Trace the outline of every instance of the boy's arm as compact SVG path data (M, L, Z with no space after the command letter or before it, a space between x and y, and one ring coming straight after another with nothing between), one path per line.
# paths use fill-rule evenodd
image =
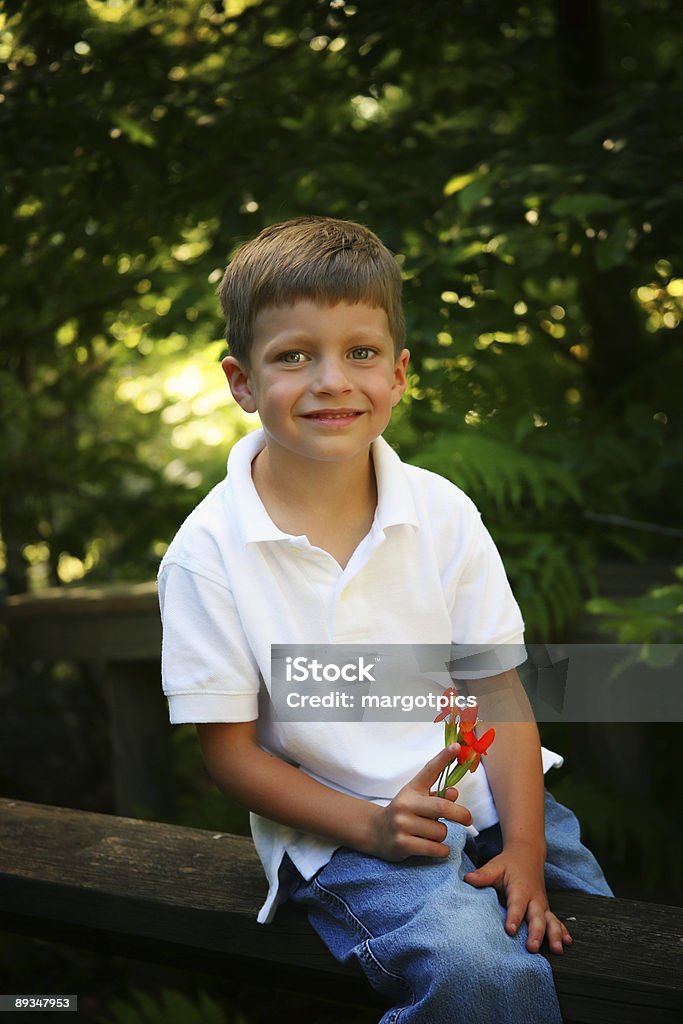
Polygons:
M503 851L481 868L465 875L465 881L478 887L492 885L505 894L507 910L505 927L508 934L514 935L525 917L528 925L527 949L537 953L545 934L552 952L561 953L564 945L572 941L568 930L549 909L544 880L544 867L546 852L544 821L544 789L541 750L537 726L534 721L504 722L495 724L496 738L486 757L486 773L498 813L503 839ZM529 705L517 672L513 670L503 674L506 685L515 688L517 703Z
M430 795L430 791L445 766L457 756L457 744L441 751L384 807L339 792L313 779L297 768L261 748L257 742L255 722L197 724L196 728L207 769L220 790L257 813L288 826L325 837L350 848L391 861L399 861L413 855L447 857L450 849L443 843L448 829L438 818L446 818L467 825L471 823L470 811L455 802L458 790L450 789L444 800Z

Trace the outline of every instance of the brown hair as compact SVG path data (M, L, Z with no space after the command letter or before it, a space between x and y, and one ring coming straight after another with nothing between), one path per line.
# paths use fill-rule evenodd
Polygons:
M269 226L256 237L239 248L227 268L217 292L226 318L226 336L231 354L243 365L248 366L255 316L269 306L290 305L302 298L328 305L363 302L385 310L397 354L405 345L405 324L401 301L401 278L399 268L393 256L373 232L358 223L319 216L306 216Z

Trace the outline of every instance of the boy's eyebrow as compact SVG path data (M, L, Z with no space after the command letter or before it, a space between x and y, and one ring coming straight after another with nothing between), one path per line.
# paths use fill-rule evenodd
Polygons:
M368 337L382 340L390 338L389 332L387 332L372 328L362 328L353 331L348 335L346 340L352 340L357 337L364 338Z
M293 329L276 335L267 341L266 348L276 345L285 344L307 343L319 341L319 337L304 330ZM369 327L354 329L342 339L347 343L358 339L379 341L384 340L391 340L388 332Z

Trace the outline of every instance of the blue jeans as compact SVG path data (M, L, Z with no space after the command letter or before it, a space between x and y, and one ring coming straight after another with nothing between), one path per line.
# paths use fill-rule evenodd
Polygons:
M378 1024L526 1024L561 1024L562 1020L549 964L544 956L526 951L527 928L525 922L512 938L504 930L505 911L494 888L476 889L463 881L463 874L485 863L502 850L500 826L489 827L473 839L460 824L448 823L450 855L444 859L413 857L395 865L342 847L308 883L296 871L289 898L306 906L311 924L340 962L356 957L372 985L393 1003ZM547 857L545 877L548 890L568 889L611 897L612 893L594 856L580 843L578 822L574 814L546 793L546 819Z

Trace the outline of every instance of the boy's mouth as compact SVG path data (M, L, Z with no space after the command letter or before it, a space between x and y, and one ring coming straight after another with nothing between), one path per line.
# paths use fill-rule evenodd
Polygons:
M304 414L304 418L322 425L330 424L341 425L354 421L363 414L359 409L324 409Z

